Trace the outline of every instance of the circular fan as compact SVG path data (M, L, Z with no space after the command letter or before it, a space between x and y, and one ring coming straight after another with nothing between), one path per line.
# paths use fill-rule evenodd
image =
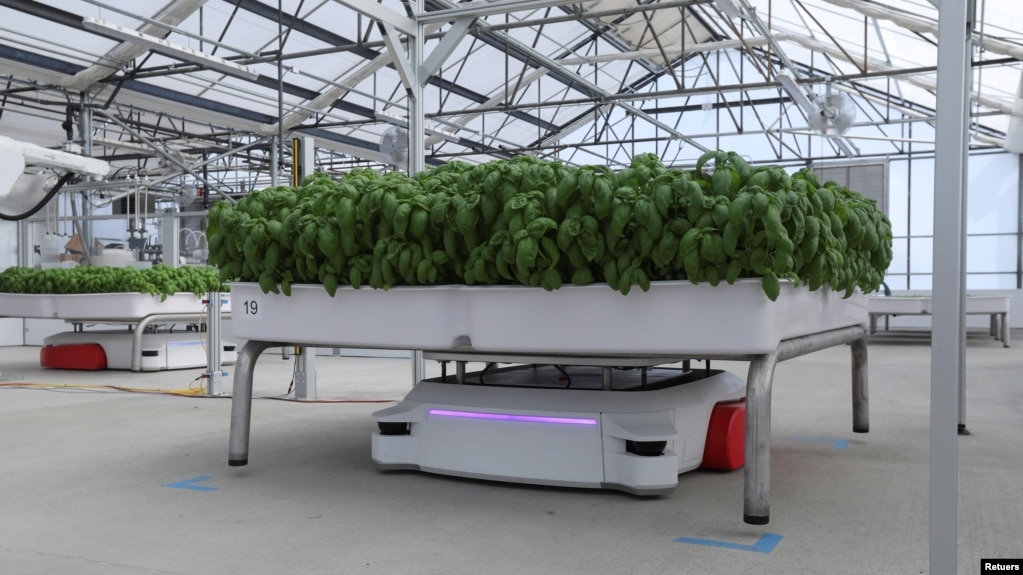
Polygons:
M836 135L844 134L854 123L857 111L853 102L847 95L838 92L832 93L817 97L813 113L808 114L808 120L811 128L823 134Z
M392 165L397 168L406 164L408 160L408 135L407 130L397 126L391 126L381 135L379 146L380 152L389 158Z
M178 193L175 197L175 200L179 207L189 206L195 199L197 194L197 189L195 185L191 184L186 184L181 186Z

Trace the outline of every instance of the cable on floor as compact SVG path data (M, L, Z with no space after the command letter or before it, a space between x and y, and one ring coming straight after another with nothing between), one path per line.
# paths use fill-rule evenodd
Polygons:
M103 384L54 384L19 382L5 382L0 384L0 388L20 389L41 389L53 391L73 391L114 392L142 393L187 396L201 396L205 391L203 387L197 388L191 387L184 389L135 388L131 387Z
M395 403L400 400L386 399L303 399L274 396L259 396L252 399L263 399L297 403L303 404L308 403L344 403L359 404L363 403L368 404L391 403Z
M159 395L167 395L215 399L232 397L228 395L207 396L205 386L193 387L191 383L189 388L172 390L160 389L136 388L113 385L65 384L14 382L1 382L0 389L38 389L59 392L104 392L141 393ZM362 404L395 403L399 400L388 399L300 399L281 396L254 396L253 399L260 399L273 400L297 403L343 403ZM202 379L202 375L192 382Z

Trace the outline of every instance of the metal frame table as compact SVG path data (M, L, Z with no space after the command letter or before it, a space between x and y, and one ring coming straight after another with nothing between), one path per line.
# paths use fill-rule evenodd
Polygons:
M783 339L773 351L757 354L684 354L668 357L659 353L652 361L668 363L688 359L749 361L747 378L744 486L744 522L756 525L768 524L770 515L770 452L771 396L775 365L783 361L842 344L851 344L852 418L854 433L869 432L867 349L867 332L863 325L854 325ZM253 374L258 356L268 348L288 346L293 342L255 340L249 339L238 352L233 380L228 462L229 466L245 466L249 459ZM507 360L510 364L543 359L543 354L504 354L491 352L479 354L470 349L424 351L433 359L448 358L459 362L473 357L484 361ZM594 365L649 364L650 359L638 354L628 354L623 356L604 355L586 356ZM322 341L309 347L355 347L349 342Z
M885 330L888 331L888 320L889 316L909 315L932 316L932 300L930 296L871 296L868 301L869 317L869 333L874 334L878 332L877 321L879 317L885 317ZM1011 295L990 295L972 296L966 295L965 300L965 314L970 315L990 315L989 335L1002 342L1004 347L1010 347L1010 337L1011 329L1009 318Z

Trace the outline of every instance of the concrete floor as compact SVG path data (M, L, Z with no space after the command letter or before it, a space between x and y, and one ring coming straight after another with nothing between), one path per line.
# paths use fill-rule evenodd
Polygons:
M753 527L742 522L743 474L696 471L682 475L674 494L644 499L617 492L487 482L412 472L380 472L370 460L371 413L387 403L302 403L263 399L254 402L249 466L227 466L230 399L117 392L58 386L113 385L152 389L185 389L202 369L153 373L56 371L38 368L38 347L0 348L0 495L0 574L136 574L485 574L816 573L928 573L929 338L905 333L873 336L869 347L870 434L851 433L848 347L840 346L781 363L776 370L773 402L771 524ZM959 444L958 574L978 574L981 557L1023 557L1023 345L1007 349L984 334L970 333L967 349L968 429ZM409 360L320 356L316 362L321 400L397 400L411 386ZM286 393L293 362L264 353L257 366L254 395L268 397ZM714 363L745 378L746 363ZM53 384L48 388L14 388L16 382Z

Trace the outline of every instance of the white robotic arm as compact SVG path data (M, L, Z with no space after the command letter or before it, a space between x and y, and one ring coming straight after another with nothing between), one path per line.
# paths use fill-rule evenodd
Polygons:
M0 134L0 199L12 193L27 166L36 166L61 170L98 177L105 177L111 170L110 164L102 160L42 147L34 144L16 141Z

